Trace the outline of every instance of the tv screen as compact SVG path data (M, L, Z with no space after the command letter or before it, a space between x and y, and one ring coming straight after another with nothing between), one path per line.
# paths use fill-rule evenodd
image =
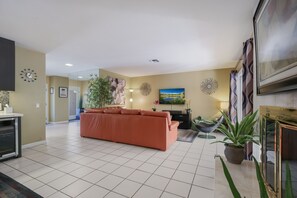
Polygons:
M172 89L160 89L159 92L159 104L185 104L185 88L176 88Z

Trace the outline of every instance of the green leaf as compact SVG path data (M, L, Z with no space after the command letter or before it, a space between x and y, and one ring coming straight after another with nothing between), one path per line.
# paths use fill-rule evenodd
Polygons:
M254 156L252 156L252 158L254 161L256 169L257 178L259 185L260 193L260 197L263 198L268 198L268 196L267 191L265 186L264 181L261 174L260 169L258 162Z
M221 157L222 156L217 155L216 157L219 157L222 164L224 173L227 180L229 184L229 186L234 197L235 198L241 198L241 196L235 185L231 176L227 167L226 166L226 165Z
M291 176L291 172L288 161L286 161L286 190L285 197L288 198L294 198L292 184Z

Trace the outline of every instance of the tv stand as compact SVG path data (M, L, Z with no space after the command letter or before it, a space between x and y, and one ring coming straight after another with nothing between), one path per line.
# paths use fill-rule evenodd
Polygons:
M174 110L161 110L163 111L170 112L171 116L172 116L172 120L177 121L180 123L178 127L180 129L191 129L192 120L192 116L191 113L182 113L182 111Z

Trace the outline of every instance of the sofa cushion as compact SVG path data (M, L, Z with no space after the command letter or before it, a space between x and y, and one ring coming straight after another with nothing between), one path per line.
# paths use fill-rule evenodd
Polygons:
M141 111L142 110L136 109L122 109L121 112L121 114L128 115L140 115Z
M121 109L117 108L108 108L110 109L106 109L105 108L104 113L109 114L120 114L121 113Z
M145 110L141 111L141 115L145 116L149 116L162 117L166 117L168 121L168 125L171 125L171 117L169 112L163 112L147 111L143 111Z
M84 112L89 113L103 113L105 109L106 108L88 108L84 110L86 111Z

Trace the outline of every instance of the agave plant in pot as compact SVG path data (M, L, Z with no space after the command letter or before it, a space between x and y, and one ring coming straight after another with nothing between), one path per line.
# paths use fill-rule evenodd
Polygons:
M259 141L255 139L258 136L254 134L254 126L257 121L256 118L257 114L257 110L256 112L247 115L243 118L241 122L236 121L234 124L232 122L225 112L221 112L225 120L225 123L220 125L218 129L218 131L222 132L226 137L225 136L223 140L216 141L212 143L224 143L225 145L225 149L224 153L226 158L230 163L237 164L241 164L244 158L244 148L246 144L250 142L254 142L255 144L259 144Z

